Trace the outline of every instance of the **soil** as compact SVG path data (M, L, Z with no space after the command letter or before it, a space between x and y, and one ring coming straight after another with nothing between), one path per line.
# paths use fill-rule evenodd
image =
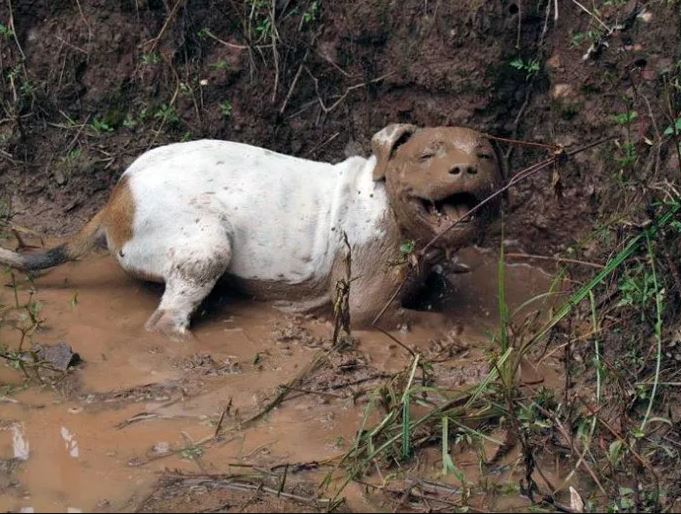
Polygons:
M82 2L17 1L12 13L18 41L26 58L26 75L4 82L4 102L16 99L11 113L19 119L0 125L0 142L6 154L0 161L0 181L17 223L43 233L63 235L80 227L106 200L107 194L127 164L147 148L181 139L206 137L241 141L308 158L337 162L348 153L368 154L370 136L391 121L424 125L465 125L500 136L575 146L624 130L613 125L613 116L629 109L621 93L634 89L649 100L655 121L641 113L632 136L636 146L645 145L644 138L667 125L662 90L664 76L679 58L678 36L681 17L674 2L650 3L633 1L603 8L602 17L616 19L623 28L604 38L596 57L583 60L595 21L573 4L560 10L557 22L540 6L524 6L512 1L423 2L419 0L337 2L314 9L314 20L301 26L301 13L311 2L278 2L280 40L275 63L271 48L245 49L245 25L257 23L237 2L187 1L171 14L160 0L114 3L97 0ZM593 227L595 218L612 208L611 164L617 148L612 142L579 155L563 169L559 197L550 170L514 189L505 230L506 237L530 253L551 253L571 247L579 254L591 250L577 244ZM522 146L514 150L509 167L516 172L543 155ZM11 38L2 43L2 66L6 72L21 62L21 54ZM655 179L660 180L675 170L674 154L664 147ZM533 76L508 64L516 58L541 64ZM0 6L0 19L9 20L9 6ZM177 118L162 115L170 104ZM106 125L98 131L92 128L95 121ZM646 216L644 206L632 216Z
M678 2L612 1L600 6L597 19L571 2L543 2L495 1L351 0L339 2L276 0L275 32L266 13L270 2L131 0L16 0L0 5L0 53L0 222L11 218L14 235L40 246L36 235L62 237L75 231L103 205L113 185L129 163L150 147L186 139L213 138L240 141L311 159L337 162L352 154L368 155L370 136L390 122L468 126L497 136L574 147L612 135L616 137L512 188L502 222L489 227L477 248L458 257L472 269L466 274L454 263L430 281L419 306L448 312L461 326L444 334L420 328L396 336L438 361L435 376L449 388L474 383L486 372L485 350L497 319L496 252L503 241L509 263L530 262L550 268L556 254L587 263L569 267L571 279L592 271L623 238L622 232L601 230L614 217L631 227L647 224L651 207L678 178L678 159L671 145L649 145L668 125L669 74L681 59L681 9ZM328 506L315 488L328 471L321 462L344 452L355 435L369 391L409 362L409 354L376 331L357 332L357 348L336 356L263 420L198 452L192 444L211 435L228 405L228 428L258 412L317 352L329 348L330 321L283 315L269 306L217 292L196 325L196 340L184 346L143 331L143 324L158 302L160 289L126 278L107 257L94 256L19 285L22 300L34 290L45 324L32 338L42 344L67 343L84 361L56 383L27 387L18 370L0 366L0 510L52 510L224 510L287 511ZM507 265L509 302L516 306L549 288L549 278L538 267ZM355 483L344 492L349 510L392 509L391 497L407 509L411 497L395 487L372 495ZM547 150L500 143L512 174L547 156ZM467 476L478 474L474 452L468 449L456 462ZM636 169L621 164L628 143L641 155ZM520 507L496 499L483 498L476 507L483 509ZM18 336L11 323L0 330L1 342L16 346ZM434 475L437 459L425 453L419 477ZM295 468L281 496L265 490L279 489L284 464ZM630 126L615 122L616 116L635 109L639 115ZM2 288L0 304L12 303L11 290ZM4 248L18 244L9 237L0 240ZM551 368L541 372L557 381Z

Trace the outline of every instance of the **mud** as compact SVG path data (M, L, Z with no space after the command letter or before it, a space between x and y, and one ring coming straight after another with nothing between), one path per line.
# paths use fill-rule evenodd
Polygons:
M263 420L243 430L231 429L260 411L278 391L324 348L328 348L332 326L329 320L283 314L267 304L217 291L208 301L194 325L195 340L181 344L144 331L142 324L158 303L160 289L127 277L108 256L95 256L81 262L68 264L30 282L19 283L20 301L34 287L44 323L32 339L45 345L64 340L81 356L82 363L51 385L26 385L20 372L7 366L0 367L0 382L5 384L0 431L0 510L17 510L30 507L38 511L76 509L96 511L217 508L221 505L249 505L254 511L290 511L318 504L314 487L326 473L318 464L341 454L352 441L361 420L368 391L409 363L410 355L378 331L355 331L356 349L332 356L328 365L308 378ZM442 290L437 307L450 313L457 327L450 331L420 328L394 333L402 342L436 361L437 376L443 386L455 387L478 382L487 372L485 353L496 318L496 258L479 250L468 250L460 257L472 271L454 276L454 290ZM251 490L216 485L212 479L202 484L192 475L237 474L287 465L306 463L290 480L287 500L265 494L252 496ZM527 265L507 265L507 287L511 308L548 289L548 275ZM346 489L347 509L379 509L355 486ZM196 444L213 434L219 421L226 430L224 437L204 447ZM17 344L17 332L6 327L0 335L10 345ZM159 474L171 469L189 476L159 479ZM11 289L4 288L3 301L8 301Z

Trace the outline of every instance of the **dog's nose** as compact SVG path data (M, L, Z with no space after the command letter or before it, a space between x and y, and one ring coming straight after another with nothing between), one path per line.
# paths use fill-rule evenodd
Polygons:
M451 169L450 167L449 173L453 175L459 175L463 173L470 174L468 175L473 175L477 174L478 170L477 171L477 166L469 164L455 164Z

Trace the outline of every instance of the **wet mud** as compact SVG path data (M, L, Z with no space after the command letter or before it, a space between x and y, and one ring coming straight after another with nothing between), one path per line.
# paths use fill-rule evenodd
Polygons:
M327 363L291 390L282 403L253 423L240 425L261 412L286 384L323 351L330 349L331 320L282 313L268 304L216 291L195 320L193 341L179 343L145 331L143 325L158 303L161 289L127 277L108 256L93 256L81 262L68 264L30 282L18 282L18 297L24 302L33 288L44 324L32 337L36 344L68 343L83 360L64 377L41 385L35 379L27 383L19 370L0 365L0 410L0 510L80 511L223 510L271 511L320 510L318 485L327 472L323 464L344 453L359 428L369 391L410 362L410 355L378 330L356 330L357 347L343 354L332 353ZM486 353L498 322L496 255L472 249L461 253L461 272L435 279L450 285L423 299L423 308L446 311L455 324L441 330L419 327L392 333L406 345L434 361L440 383L453 388L479 382L488 371ZM519 263L505 266L507 298L511 311L550 288L549 276L537 268ZM346 488L344 510L382 510L386 506L355 485ZM254 473L269 484L272 469L293 469L283 495L268 494L267 486L253 489ZM18 345L19 333L7 324L0 335L7 346ZM456 457L464 470L476 468L474 454ZM218 482L199 478L218 474L231 478ZM2 303L11 302L12 288L4 288ZM205 445L219 426L222 436ZM434 455L429 469L441 466ZM278 491L277 479L268 490Z

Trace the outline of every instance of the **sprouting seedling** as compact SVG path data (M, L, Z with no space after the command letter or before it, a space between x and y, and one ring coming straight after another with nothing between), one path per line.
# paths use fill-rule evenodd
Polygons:
M159 64L161 60L160 56L157 52L153 52L151 53L146 53L142 55L142 62L145 66L148 65L152 65Z
M13 32L8 26L1 22L0 23L0 37L7 39L11 38L13 36Z
M209 64L209 67L215 70L228 70L230 67L229 63L226 60L222 59L216 62Z
M677 133L681 134L681 117L677 119L676 119L674 123L670 125L664 130L663 134L666 136L671 136L676 134Z
M109 132L113 132L114 128L110 124L99 117L95 117L91 123L92 128L99 133Z
M415 241L411 240L407 240L407 241L402 242L400 246L400 254L402 258L406 258L415 251Z
M519 57L509 62L510 66L517 70L526 72L526 80L529 80L540 71L540 64L538 59L530 59L526 61Z
M231 103L229 100L225 100L219 104L220 111L223 116L223 117L227 118L231 117L233 108Z
M626 126L631 124L638 117L638 113L635 111L627 111L627 112L615 115L613 118L614 122L619 125Z
M173 106L166 104L162 104L154 114L154 118L160 119L163 123L174 124L179 122L180 120Z
M190 446L182 450L180 454L183 459L188 460L195 460L200 458L203 454L203 449L199 446Z
M316 0L310 3L310 5L307 9L303 14L302 21L303 19L303 24L307 24L313 21L317 18L319 10L319 2Z

